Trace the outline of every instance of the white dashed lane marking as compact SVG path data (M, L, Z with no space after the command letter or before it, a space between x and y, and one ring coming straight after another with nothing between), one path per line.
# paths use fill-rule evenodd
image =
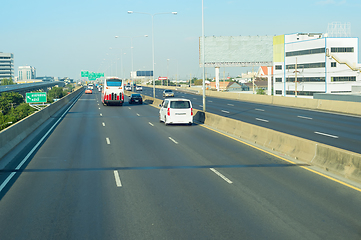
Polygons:
M213 168L210 168L210 170L216 174L228 183L230 184L234 183L222 174Z

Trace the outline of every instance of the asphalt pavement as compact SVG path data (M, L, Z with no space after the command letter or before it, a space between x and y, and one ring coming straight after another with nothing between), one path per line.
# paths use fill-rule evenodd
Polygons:
M52 131L20 171L15 171L13 162L0 172L1 178L15 172L15 177L0 195L0 223L1 239L198 239L360 239L361 192L330 180L305 169L303 165L293 164L196 124L192 126L175 125L167 126L159 122L158 109L149 105L130 105L126 102L123 106L103 106L100 101L100 93L83 95ZM19 154L13 161L23 161Z
M361 153L361 117L327 112L270 105L235 100L210 97L206 97L206 111L212 113L274 130L299 137L358 153ZM203 99L201 95L194 94L180 91L175 91L175 97L183 97L191 100L195 109L203 110ZM153 89L149 87L143 87L143 94L153 97ZM162 93L163 89L159 88L156 91L156 98L162 98Z

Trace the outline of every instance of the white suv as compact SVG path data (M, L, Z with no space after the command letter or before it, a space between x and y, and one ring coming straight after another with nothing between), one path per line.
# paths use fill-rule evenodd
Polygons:
M164 122L166 125L171 124L185 124L192 125L193 121L193 114L191 101L187 99L177 98L173 99L165 99L161 105L158 105L161 107L159 113L159 118L160 122Z

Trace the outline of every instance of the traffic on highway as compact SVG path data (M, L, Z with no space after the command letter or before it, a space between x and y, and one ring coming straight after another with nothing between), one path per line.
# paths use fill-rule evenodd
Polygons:
M361 117L342 114L301 109L239 101L235 100L210 97L206 97L206 108L208 112L227 117L242 121L292 135L322 143L354 152L361 153ZM180 90L174 91L174 97L189 98L192 102L193 108L203 110L203 102L202 95L200 95ZM143 87L143 95L153 96L153 87ZM162 98L164 88L156 88L156 98Z
M123 106L106 106L102 104L101 93L94 90L93 94L83 94L40 128L10 155L15 157L1 170L0 213L1 239L360 239L361 187L351 188L314 172L313 168L301 162L291 163L278 156L196 123L191 126L180 124L165 126L159 119L159 106L148 104L130 104L126 95ZM197 105L199 96L183 94L190 100L193 107ZM182 93L175 91L175 98L165 98L176 100ZM143 92L148 92L149 88L143 87ZM159 90L160 98L163 91Z

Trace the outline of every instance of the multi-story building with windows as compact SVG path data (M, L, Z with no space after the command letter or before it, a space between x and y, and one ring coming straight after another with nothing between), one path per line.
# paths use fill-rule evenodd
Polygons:
M18 81L25 81L33 79L37 78L36 77L36 69L34 67L28 66L19 66L18 69Z
M314 93L336 93L351 92L352 86L361 86L361 75L360 66L358 63L358 38L342 37L343 38L327 37L327 34L315 33L297 33L294 34L275 36L273 40L273 50L274 78L273 87L274 95L283 96L313 96Z
M0 52L0 79L13 79L14 77L14 57L12 53L4 53Z

